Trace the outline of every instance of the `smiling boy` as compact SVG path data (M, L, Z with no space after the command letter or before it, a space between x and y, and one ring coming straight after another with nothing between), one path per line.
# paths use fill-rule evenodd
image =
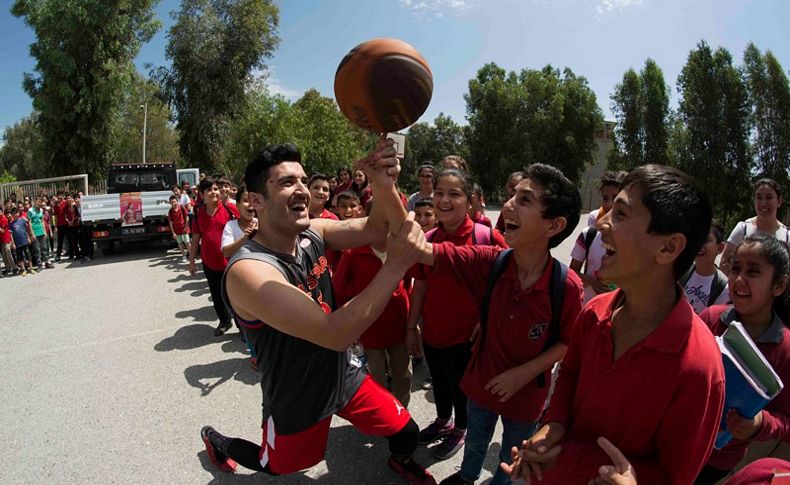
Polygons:
M664 483L691 484L709 456L721 416L724 396L724 380L720 353L711 333L686 301L676 281L690 265L708 235L711 218L710 203L691 177L671 167L648 165L636 169L627 176L611 210L597 223L606 251L599 270L602 278L616 283L620 289L593 298L579 316L561 368L554 395L540 429L517 451L513 466L503 468L530 483L532 473L545 484L585 484L597 477L599 467L612 461L595 441L603 436L620 449L634 467L640 484Z

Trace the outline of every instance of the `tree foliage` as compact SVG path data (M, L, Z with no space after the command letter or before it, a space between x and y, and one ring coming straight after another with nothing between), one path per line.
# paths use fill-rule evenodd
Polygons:
M611 98L612 102L612 110L616 119L616 124L613 148L609 155L610 168L628 169L647 163L668 164L668 139L669 93L661 70L654 60L648 58L640 74L630 68L624 75L622 82L616 86Z
M447 155L459 155L467 159L469 158L469 150L465 137L464 128L456 123L447 115L440 113L431 124L423 122L411 126L408 131L405 154L402 166L402 173L398 182L405 188L416 190L417 184L415 169L424 162L431 162L436 164Z
M507 73L493 62L482 67L475 78L469 81L469 92L465 96L469 126L469 144L472 166L486 192L494 193L502 182L502 175L536 162L550 164L562 170L568 178L577 183L586 164L592 161L596 147L594 140L595 130L601 126L603 119L594 94L583 77L577 76L568 68L561 71L550 66L537 70L524 69L519 73Z
M18 180L24 180L44 177L46 172L42 166L42 157L40 156L42 148L42 139L39 129L36 124L36 113L24 118L13 125L6 126L3 136L3 145L0 149L0 172L7 172Z
M156 69L154 76L162 87L166 99L174 110L180 137L180 152L188 163L210 170L217 168L222 163L223 143L230 134L229 125L245 105L246 91L253 79L253 71L265 69L264 59L271 56L279 41L276 31L279 19L278 7L270 0L183 0L179 12L173 15L175 22L169 32L169 40L166 49L166 58L172 61L172 67Z
M229 125L230 136L224 148L222 169L227 173L240 176L251 157L262 148L277 143L294 143L300 150L306 171L310 172L319 171L332 174L342 165L347 165L360 158L375 145L376 136L356 128L347 121L331 98L324 97L315 89L308 90L300 99L293 103L278 95L271 95L261 82L251 89L244 109Z
M721 47L714 52L704 41L699 43L696 49L691 51L678 79L678 91L681 95L679 114L685 128L685 135L680 138L684 146L677 149L683 156L676 161L678 166L698 179L702 186L706 188L717 213L725 220L730 220L744 203L743 188L748 186L752 165L749 150L749 103L746 86L739 70L732 63L732 56Z
M757 172L762 176L773 178L785 188L789 186L788 171L790 164L790 88L787 77L782 67L770 51L762 54L754 44L750 43L744 52L744 71L751 103L751 118L754 129L752 138Z
M178 134L170 120L171 116L170 108L163 102L159 86L135 72L129 89L124 95L121 110L121 126L115 141L115 156L112 160L116 163L138 163L142 162L143 129L145 112L142 106L147 104L146 141L146 161L150 163L157 162L178 162L180 158L178 140Z
M87 0L16 0L12 7L12 14L23 19L36 33L36 40L30 47L31 56L36 60L35 73L25 73L24 88L32 98L41 137L41 157L51 171L48 175L87 173L94 177L104 174L113 156L113 140L119 126L119 106L133 70L132 61L136 56L142 43L148 41L159 27L159 23L154 17L155 0L117 0L110 2Z

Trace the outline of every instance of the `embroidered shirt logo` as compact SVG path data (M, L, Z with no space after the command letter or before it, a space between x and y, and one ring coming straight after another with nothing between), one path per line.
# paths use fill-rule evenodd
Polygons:
M548 325L548 322L533 324L530 328L529 333L529 337L530 341L536 341L540 339L543 335Z

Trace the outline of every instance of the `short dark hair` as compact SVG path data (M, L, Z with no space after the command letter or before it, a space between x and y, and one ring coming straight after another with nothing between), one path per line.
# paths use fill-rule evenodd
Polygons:
M329 176L323 173L317 172L312 174L309 178L308 183L308 187L312 186L313 183L318 180L323 180L327 182L328 184L329 180Z
M178 199L175 195L171 195L169 198L169 201L178 200Z
M560 232L551 237L548 244L550 249L556 247L575 231L580 219L581 207L581 198L578 188L557 168L544 164L537 163L529 166L524 170L524 178L537 183L541 187L543 192L540 201L543 206L542 216L547 219L562 217L566 218L566 227Z
M459 155L446 155L441 161L442 167L446 161L454 162L458 164L464 172L468 172L468 166L467 162L464 158Z
M629 174L625 171L605 171L602 175L598 182L598 188L602 189L606 186L614 186L620 188L624 179Z
M682 233L686 239L686 246L675 261L673 267L674 276L677 280L688 269L707 238L712 219L712 210L710 202L693 177L673 167L651 164L635 168L627 175L622 184L623 189L632 186L641 190L641 202L648 210L651 216L647 232L653 234L667 234Z
M217 184L217 181L211 176L205 176L200 182L198 186L198 190L200 194L202 194L213 186Z
M737 253L739 248L744 245L748 246L760 244L760 253L774 269L774 273L773 282L776 283L782 276L786 276L790 271L790 257L788 254L788 249L783 242L770 235L757 233L748 236L737 246L733 258Z
M753 188L753 192L756 196L756 191L762 186L768 186L774 190L776 194L777 198L781 198L781 189L778 183L774 180L770 178L761 178L754 183Z
M713 219L711 222L711 231L712 229L717 245L725 241L725 237L724 228L720 221Z
M341 201L346 200L354 200L361 205L361 200L358 194L351 190L347 190L337 195L335 199L335 205L339 205Z
M287 161L297 162L301 164L302 158L298 149L294 144L288 143L286 144L279 144L268 147L255 154L245 169L245 182L249 191L267 195L266 188L266 181L268 178L270 169L274 166Z
M433 199L430 197L420 198L414 205L414 208L423 207L429 207L433 208Z
M345 172L349 174L350 177L352 174L352 172L349 166L345 165L342 165L342 166L338 168L337 173L338 178L342 172Z
M425 161L417 167L416 171L416 175L419 176L422 170L430 170L434 175L436 172L436 168L433 164L433 163L429 161Z
M238 189L237 193L235 195L235 201L240 202L243 197L246 192L247 194L247 189L246 184L241 184Z

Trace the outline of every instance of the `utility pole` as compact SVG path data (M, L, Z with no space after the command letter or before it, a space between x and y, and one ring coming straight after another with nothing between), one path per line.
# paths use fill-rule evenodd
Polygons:
M144 113L144 121L142 135L142 163L145 164L146 162L146 143L147 121L147 102L142 105L140 105L140 109L143 109Z

